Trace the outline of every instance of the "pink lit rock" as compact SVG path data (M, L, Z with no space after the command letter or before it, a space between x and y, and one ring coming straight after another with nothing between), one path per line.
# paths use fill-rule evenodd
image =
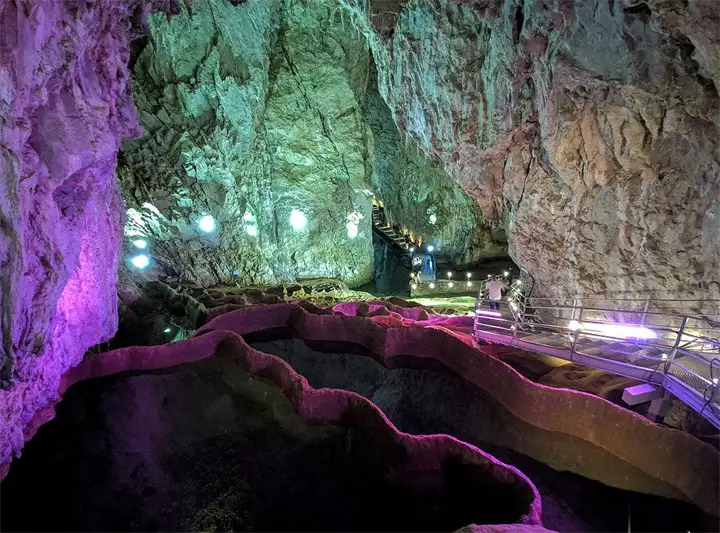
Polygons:
M35 414L56 399L60 375L79 362L88 348L111 337L118 326L115 286L124 214L114 175L120 139L140 132L129 91L127 65L132 27L152 4L133 1L92 3L63 0L28 1L0 2L0 267L0 311L0 463L18 453L25 439L22 431Z

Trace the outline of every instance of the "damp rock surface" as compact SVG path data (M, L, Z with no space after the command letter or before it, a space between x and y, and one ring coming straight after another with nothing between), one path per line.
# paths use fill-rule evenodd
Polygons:
M580 440L535 430L508 412L493 398L444 367L420 362L408 357L388 368L377 362L373 355L351 344L293 339L271 340L269 335L256 334L246 337L255 348L283 358L315 387L330 387L350 390L364 396L380 407L399 430L417 434L445 433L478 446L527 474L537 486L543 500L543 524L549 529L568 532L589 531L627 531L629 514L633 531L716 531L719 519L708 515L688 503L616 488L591 479L601 471L605 480L634 477L634 483L657 488L659 480L641 480L643 475L631 465L597 450ZM588 477L562 470L573 457L585 466L577 465ZM536 458L556 455L558 460L549 465Z
M469 467L449 460L442 471L411 474L402 471L403 449L383 446L351 423L309 424L294 413L292 406L275 385L242 371L237 365L217 356L204 361L151 372L129 372L75 384L64 396L55 419L41 428L1 485L3 528L9 530L56 530L69 531L126 530L130 531L173 530L451 531L471 523L513 523L525 509L522 500Z

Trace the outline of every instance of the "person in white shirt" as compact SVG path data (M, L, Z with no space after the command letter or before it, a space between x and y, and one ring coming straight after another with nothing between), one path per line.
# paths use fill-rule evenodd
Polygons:
M486 293L489 301L490 309L500 310L500 302L502 299L502 291L506 289L506 285L505 284L500 276L496 276L493 280L489 281L486 285Z

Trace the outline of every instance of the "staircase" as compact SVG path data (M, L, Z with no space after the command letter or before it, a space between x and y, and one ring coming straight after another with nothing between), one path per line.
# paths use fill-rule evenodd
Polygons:
M393 249L407 267L410 267L412 254L410 251L410 246L406 243L405 238L388 225L384 219L378 207L373 206L372 211L372 225L374 234Z

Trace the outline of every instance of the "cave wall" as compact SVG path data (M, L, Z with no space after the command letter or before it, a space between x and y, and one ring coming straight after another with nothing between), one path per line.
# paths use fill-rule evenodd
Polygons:
M146 9L157 6L158 2L105 2L94 4L61 0L0 2L0 464L8 460L24 443L23 429L36 411L56 399L60 375L79 362L88 348L111 338L117 327L116 281L124 214L114 172L121 138L139 132L128 84L129 42Z
M150 35L133 68L134 97L147 135L124 144L119 175L128 208L128 234L149 236L159 272L206 286L238 280L242 283L272 283L322 277L338 278L355 287L372 278L371 206L367 195L372 191L385 200L391 215L428 239L439 238L460 263L505 253L504 245L495 245L482 221L483 216L476 202L467 196L442 168L433 168L424 153L405 143L376 87L367 40L337 3L318 0L283 2L276 0L252 0L234 5L224 0L197 0L171 20L160 16L151 19ZM197 229L197 221L208 213L215 218L219 229L208 236ZM299 232L289 225L291 210L300 209L307 215L308 226ZM438 227L429 226L427 208L438 210ZM358 237L350 237L348 225L357 224ZM257 236L246 233L248 223L256 225Z
M372 2L341 0L354 24L365 33L378 67L380 93L392 111L394 121L429 157L439 160L460 186L477 201L492 224L506 228L511 257L535 277L539 293L571 295L613 294L710 299L720 295L720 245L718 131L718 85L720 81L720 18L712 1L679 2L612 0L506 0L502 2L475 2L380 0Z

